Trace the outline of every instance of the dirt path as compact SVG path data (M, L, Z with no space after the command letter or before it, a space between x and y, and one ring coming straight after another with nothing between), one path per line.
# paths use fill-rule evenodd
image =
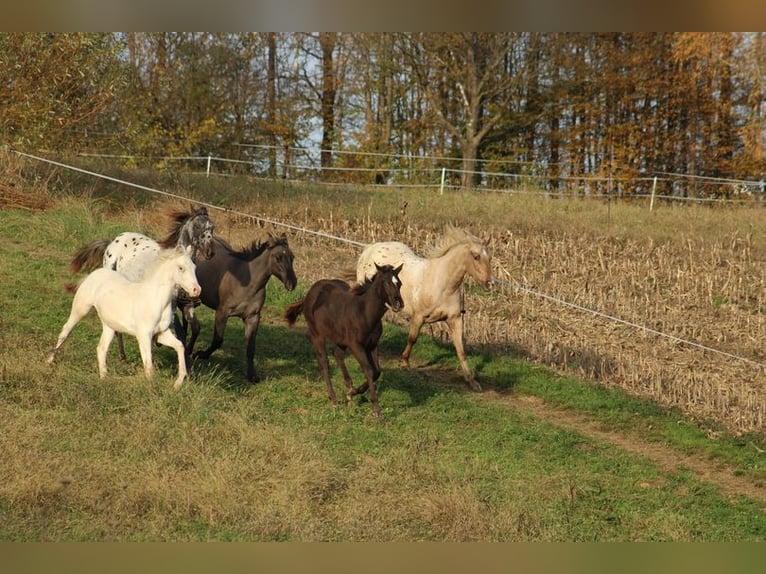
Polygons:
M720 488L722 493L730 497L741 495L764 503L763 508L766 512L766 485L755 482L747 477L734 474L731 469L701 456L687 455L658 443L648 442L610 430L603 429L600 423L572 410L557 408L546 404L539 398L525 395L502 394L489 390L477 396L482 400L490 400L506 404L515 409L527 412L556 426L576 432L592 439L606 442L635 455L645 457L664 472L670 473L685 469L691 471L699 480L714 484Z

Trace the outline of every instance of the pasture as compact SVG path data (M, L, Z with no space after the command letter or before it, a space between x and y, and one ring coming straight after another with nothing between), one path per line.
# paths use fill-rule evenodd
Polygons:
M222 348L206 362L197 362L181 390L174 390L175 352L161 347L154 350L157 376L145 379L135 339L126 336L127 362L110 357L110 375L99 381L94 352L101 326L95 315L78 324L52 367L44 362L72 302L63 287L72 253L91 240L133 230L159 238L166 224L164 211L176 203L59 172L32 209L10 206L0 210L0 409L5 428L0 440L0 539L21 541L110 540L382 541L425 540L452 541L766 541L766 443L752 419L761 411L763 372L748 376L743 366L707 356L691 359L676 345L669 354L654 340L655 354L642 352L639 343L650 335L624 334L625 326L610 326L612 356L601 349L594 319L559 310L543 314L553 304L522 294L486 293L469 282L466 292L468 361L486 390L478 394L467 389L450 341L425 329L412 354L413 369L402 369L397 360L408 336L402 327L386 322L380 344L382 375L377 385L382 417L377 420L364 397L332 407L304 328L288 329L282 317L285 307L303 295L313 281L351 266L359 252L355 246L288 229L299 284L293 293L270 281L254 355L261 382L248 384L242 358L244 332L240 320L231 320ZM674 317L685 316L688 335L700 335L708 326L672 304L699 288L718 329L739 324L720 343L761 360L756 343L762 341L761 292L736 276L755 277L764 253L762 213L756 210L660 209L649 228L649 214L635 206L553 202L537 205L491 196L331 189L149 174L142 183L238 211L209 211L219 234L233 245L246 245L265 230L240 212L363 241L400 239L423 251L449 222L490 236L497 268L530 284L561 285L564 296L585 285L578 300L638 312L638 304L661 307L666 329ZM705 389L672 390L658 372L674 377L673 369L634 373L621 366L624 359L648 370L652 358L714 382L717 400L704 401ZM200 306L201 338L211 336L213 312ZM661 303L645 296L631 281L667 295ZM662 269L681 261L689 267L668 269L678 279L671 290ZM361 382L361 370L349 360L350 375ZM749 380L749 402L736 393ZM652 277L636 262L645 260L655 269ZM732 411L750 426L725 420ZM721 269L731 280L717 282Z

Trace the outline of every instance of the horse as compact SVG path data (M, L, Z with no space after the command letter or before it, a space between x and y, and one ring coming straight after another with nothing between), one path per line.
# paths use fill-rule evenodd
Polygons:
M70 271L74 274L80 271L91 271L99 266L114 270L133 281L141 280L145 271L156 259L161 251L179 245L183 247L191 246L191 259L197 263L201 258L212 257L214 249L213 239L214 223L209 219L207 209L204 205L196 209L191 206L188 211L177 210L169 212L171 226L166 236L158 241L140 233L124 232L116 236L113 240L105 239L94 240L75 253L70 264ZM125 360L124 344L120 333L117 333L120 359Z
M364 393L369 387L372 409L375 416L381 416L375 384L381 373L377 345L382 332L382 318L389 306L394 312L400 311L404 305L401 294L402 284L398 277L403 265L395 268L389 265L376 265L376 271L373 277L352 288L345 281L338 279L322 279L314 283L303 298L287 306L284 315L289 326L293 326L299 314L303 313L308 326L308 333L326 384L329 400L337 405L337 399L330 376L326 345L327 340L335 344L334 353L336 362L342 373L347 389L347 398ZM364 370L366 382L356 389L345 365L345 353L348 348Z
M195 266L191 258L192 247L179 247L161 251L139 281L132 281L115 270L102 267L90 273L81 283L69 288L75 293L69 317L64 325L48 358L49 365L54 362L56 354L78 322L95 308L102 323L102 333L97 349L98 373L102 379L107 375L106 357L108 349L116 332L131 334L137 338L146 376L152 378L154 371L152 360L152 340L155 335L159 343L172 347L176 351L178 359L178 375L173 387L178 390L187 374L183 345L170 328L173 316L172 304L178 288L183 289L192 296L200 296L200 287L195 276Z
M482 391L481 386L468 365L465 354L463 335L463 318L464 310L460 288L467 274L488 289L493 282L490 256L485 242L468 232L450 225L428 259L418 256L406 244L399 242L379 242L368 245L357 260L356 279L360 283L369 278L375 271L377 264L404 265L401 277L403 306L402 315L410 320L407 343L401 355L402 365L409 367L410 354L423 325L442 321L446 323L462 369L464 380L473 391Z
M215 311L214 332L209 348L194 353L194 357L206 359L222 345L225 328L229 317L236 316L241 318L245 325L247 380L254 384L259 380L254 366L255 340L261 317L261 311L265 301L267 283L272 275L276 276L288 291L292 291L298 282L293 268L294 257L285 235L277 236L270 234L265 242L254 241L249 248L239 251L234 250L230 245L218 237L214 237L215 251L212 258L197 263L196 274L202 288L201 303ZM191 337L186 346L187 357L191 355L200 330L199 322L194 315L194 309L199 303L180 296L176 304L182 311L182 331L185 337L187 326L191 324Z

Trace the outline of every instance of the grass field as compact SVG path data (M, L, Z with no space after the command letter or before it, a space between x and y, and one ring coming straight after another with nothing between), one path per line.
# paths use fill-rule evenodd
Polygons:
M451 346L425 335L415 348L413 370L400 369L397 359L406 335L398 326L386 324L382 342L383 374L379 390L383 419L375 420L365 399L335 408L329 403L302 325L288 330L280 317L283 307L306 290L313 279L353 259L354 249L341 245L335 255L315 236L290 233L300 288L288 294L276 280L269 285L266 313L258 336L256 364L263 382L245 385L241 325L231 320L223 348L206 363L195 363L193 376L178 393L172 390L175 356L168 348L155 351L159 376L151 382L143 377L135 341L128 340L128 361L121 364L112 348L109 378L99 381L94 352L101 328L95 315L77 326L52 368L43 361L67 315L71 300L62 287L71 254L83 243L127 229L159 233L163 225L162 205L134 193L72 178L63 196L53 184L46 209L0 209L0 411L4 425L0 446L0 539L18 541L180 541L203 540L276 541L637 541L762 541L766 539L765 446L761 433L732 433L708 420L700 420L609 385L584 381L523 359L520 353L494 353L490 347L473 346L470 360L488 391L478 394L465 389ZM492 206L453 194L433 212L433 195L410 197L406 220L398 217L402 196L383 198L341 190L275 188L267 193L182 182L187 195L280 221L311 220L338 234L379 234L394 228L426 242L446 220L461 223L489 216ZM211 213L221 231L237 241L252 233L252 225L230 214ZM200 310L204 341L210 336L211 311ZM351 359L352 376L361 375Z

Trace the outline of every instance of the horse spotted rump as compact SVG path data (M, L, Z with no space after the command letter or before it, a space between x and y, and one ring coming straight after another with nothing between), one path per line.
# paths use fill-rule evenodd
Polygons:
M401 355L402 363L408 367L412 349L423 325L442 321L446 323L462 369L464 379L470 388L476 391L482 390L466 360L463 336L463 319L464 309L460 290L466 276L471 277L487 289L493 282L491 259L486 243L468 232L452 226L448 226L440 242L428 258L419 257L406 244L399 242L381 242L368 245L359 257L356 268L356 278L360 283L371 277L377 264L404 265L401 275L404 306L402 314L410 319L410 324L407 343Z

